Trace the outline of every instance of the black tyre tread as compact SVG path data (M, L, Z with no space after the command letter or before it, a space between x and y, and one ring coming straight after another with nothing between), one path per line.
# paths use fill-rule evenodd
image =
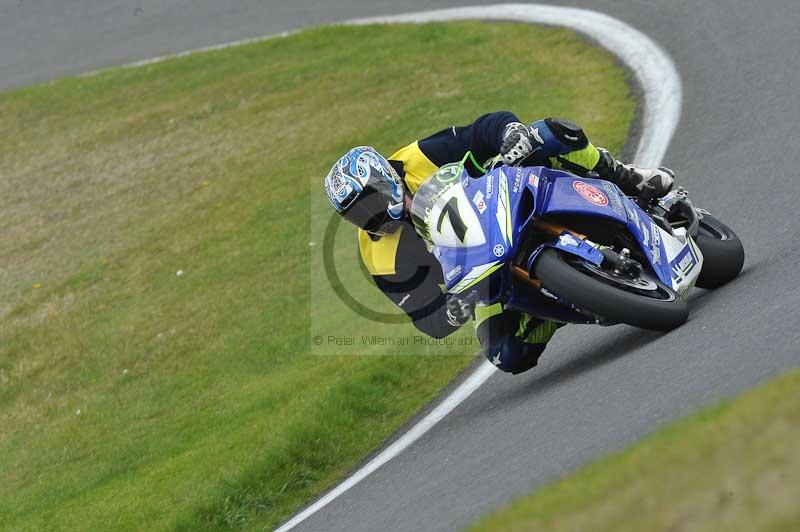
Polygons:
M704 264L696 283L697 287L708 289L715 289L729 282L739 275L744 263L745 255L742 243L736 234L726 225L712 216L706 214L703 219L714 226L718 230L723 230L726 234L727 240L720 240L710 235L700 233L695 240L704 258Z
M689 309L685 301L680 296L672 301L657 300L634 294L614 287L578 271L565 262L560 251L553 249L546 249L539 256L534 267L536 277L541 281L543 287L552 292L563 297L577 306L614 321L652 330L668 331L681 325L688 319Z

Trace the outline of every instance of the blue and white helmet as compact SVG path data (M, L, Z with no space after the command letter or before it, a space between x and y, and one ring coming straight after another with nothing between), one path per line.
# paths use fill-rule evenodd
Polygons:
M325 178L325 189L334 208L350 222L371 233L378 235L390 234L397 229L404 211L404 198L402 181L396 171L383 156L371 147L363 146L352 149L335 163Z

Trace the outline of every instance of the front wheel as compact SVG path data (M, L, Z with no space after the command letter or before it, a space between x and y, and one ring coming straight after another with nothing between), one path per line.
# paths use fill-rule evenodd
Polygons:
M695 286L706 289L714 289L734 279L740 272L744 263L744 251L741 241L729 227L711 215L704 212L699 224L698 234L695 240L703 256L703 265Z
M618 274L588 262L576 256L564 254L554 249L545 249L539 256L534 267L535 275L541 282L544 288L576 306L608 320L647 329L666 331L678 327L687 320L689 312L687 304L676 292L648 274L642 273L635 279Z

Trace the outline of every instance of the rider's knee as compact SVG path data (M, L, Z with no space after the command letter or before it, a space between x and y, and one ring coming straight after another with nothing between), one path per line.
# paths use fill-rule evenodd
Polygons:
M582 128L573 122L564 119L556 118L548 118L544 120L545 124L556 139L569 149L584 149L588 144L588 140Z
M539 358L545 349L546 344L535 344L524 342L515 336L509 335L493 345L485 347L484 353L488 360L502 371L514 374L518 374L528 370L536 366Z

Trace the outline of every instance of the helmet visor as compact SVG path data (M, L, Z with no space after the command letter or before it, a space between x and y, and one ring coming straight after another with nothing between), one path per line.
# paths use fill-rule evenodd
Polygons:
M356 201L351 206L344 214L345 219L357 226L369 232L376 234L387 234L395 229L399 223L399 220L392 219L387 211L389 202L387 196L374 188L369 187L364 190L365 194Z

